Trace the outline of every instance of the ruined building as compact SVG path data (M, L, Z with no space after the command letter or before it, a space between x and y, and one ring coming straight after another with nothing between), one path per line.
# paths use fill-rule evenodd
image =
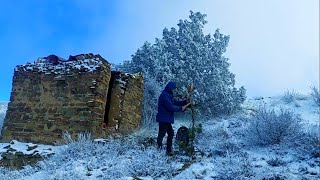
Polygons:
M75 56L70 60L52 63L47 59L41 58L33 63L29 63L25 65L20 65L15 68L13 79L13 84L10 101L2 130L2 134L1 141L7 142L13 139L20 141L51 144L61 141L63 132L67 131L74 137L80 132L87 131L91 132L94 137L103 137L109 134L116 133L127 134L140 127L141 119L143 88L143 76L138 74L133 75L120 72L111 72L110 64L99 55L87 54L83 54Z

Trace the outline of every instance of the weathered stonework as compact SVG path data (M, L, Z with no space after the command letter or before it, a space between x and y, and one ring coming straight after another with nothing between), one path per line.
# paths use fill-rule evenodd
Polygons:
M14 139L19 141L23 141L52 144L61 140L63 131L67 131L74 137L80 132L87 131L91 132L94 137L101 137L107 133L101 126L110 117L107 113L109 110L105 107L114 108L107 104L118 100L108 98L108 89L114 89L110 86L111 73L110 64L99 55L87 54L77 56L75 61L62 62L57 65L48 64L45 60L40 59L34 63L16 67L13 79L13 86L10 100L2 131L2 141L8 142ZM141 120L141 106L135 106L135 109L130 109L135 113L122 113L123 120L120 121L131 125L122 124L124 132L139 127ZM129 101L122 101L128 103L135 102L135 104L140 104L142 99L143 81L142 77L130 80L128 86L125 90L129 95L133 91L141 91L133 96L128 97ZM121 112L128 112L132 105L121 105ZM131 86L132 82L141 83ZM136 101L130 100L136 97ZM114 95L113 98L118 98Z
M116 131L118 131L122 134L127 134L140 127L140 122L136 121L136 119L141 119L142 114L141 110L142 108L143 86L143 76L138 74L132 75L119 72L112 72L112 78L111 80L113 85L111 90L110 97L110 107L108 115L108 126L115 127Z

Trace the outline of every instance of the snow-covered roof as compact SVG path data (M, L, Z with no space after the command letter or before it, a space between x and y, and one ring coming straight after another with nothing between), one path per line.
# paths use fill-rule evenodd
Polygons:
M87 55L80 55L74 56L76 60L62 60L60 59L58 64L51 63L48 59L44 58L39 58L34 62L16 66L15 71L22 71L39 72L47 74L68 74L72 71L75 70L83 72L93 72L97 70L97 68L101 66L105 60L99 55L89 55L85 54ZM78 58L78 57L82 57L83 58Z

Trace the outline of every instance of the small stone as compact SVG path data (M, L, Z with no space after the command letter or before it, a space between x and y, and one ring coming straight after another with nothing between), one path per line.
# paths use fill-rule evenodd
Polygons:
M312 175L317 175L317 172L315 171L309 171L309 174Z
M39 146L37 145L33 145L29 146L28 144L27 149L27 151L30 151L37 148Z
M4 149L9 149L10 147L10 145L6 146L5 145Z

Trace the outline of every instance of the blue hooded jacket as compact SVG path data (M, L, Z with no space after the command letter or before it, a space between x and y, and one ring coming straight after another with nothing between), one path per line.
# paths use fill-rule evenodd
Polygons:
M182 111L182 106L187 104L187 101L176 101L173 99L173 95L172 90L176 89L176 84L172 82L169 82L164 89L161 94L158 101L158 112L156 117L156 121L159 122L169 123L173 124L174 122L174 112L177 112Z

